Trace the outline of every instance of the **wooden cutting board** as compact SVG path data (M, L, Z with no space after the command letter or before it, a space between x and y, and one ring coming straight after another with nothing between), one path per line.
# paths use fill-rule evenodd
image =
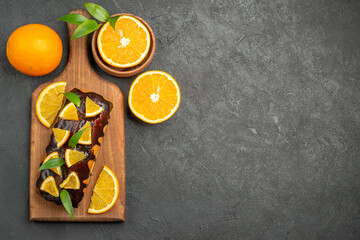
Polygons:
M67 66L59 76L52 80L39 86L32 94L31 119L30 165L30 192L29 196L30 204L30 220L43 221L125 221L125 151L124 116L123 96L121 90L114 84L98 76L92 69L89 63L88 56L88 36L74 40L70 40L69 55ZM46 201L36 193L37 170L45 155L45 149L50 140L51 130L41 124L36 115L35 106L37 98L40 93L47 85L59 81L63 81L67 82L66 92L75 87L84 90L96 92L113 103L113 109L111 113L111 117L101 147L84 197L80 204L79 208L74 208L74 220L71 218L62 205L57 205L53 202ZM108 212L96 215L87 213L94 185L104 165L106 165L114 171L119 181L120 189L119 197L115 205ZM81 14L89 18L90 16L84 9L77 9L70 12ZM72 24L67 24L69 35L71 37L77 26Z

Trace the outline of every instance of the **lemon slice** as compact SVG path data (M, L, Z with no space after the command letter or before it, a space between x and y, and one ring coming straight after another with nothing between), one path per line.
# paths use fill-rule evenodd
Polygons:
M105 165L97 180L95 185L91 199L90 205L87 213L98 214L103 213L111 209L115 204L117 200L119 193L119 185L118 180L116 176L112 170Z
M54 121L63 103L63 95L59 94L65 92L66 82L56 82L46 87L39 95L36 102L36 114L41 123L47 127L50 127L51 125Z
M55 197L57 197L59 196L59 192L57 187L56 184L55 180L53 176L49 176L43 181L40 187L40 190L44 191Z
M66 105L61 112L60 111L59 117L66 120L72 120L76 121L79 120L76 106L71 102Z
M91 129L91 124L88 120L86 123L79 131L85 129L86 129L81 136L78 142L80 144L87 145L91 145L92 141L91 137L91 133L92 127Z
M86 97L86 117L93 117L101 113L104 109L95 103L88 97Z
M68 168L69 167L70 167L78 162L79 162L86 158L88 156L84 153L79 151L68 149L66 149L65 152L65 162Z
M44 159L43 164L49 160L51 159L58 158L59 158L58 152L54 152L50 154L45 158L45 161ZM61 174L61 169L60 167L57 167L49 169L53 171L57 174L61 176L62 172Z
M68 139L70 135L70 131L65 130L57 128L53 128L53 131L55 139L57 143L57 148L59 148L64 145L67 140Z
M61 188L70 189L80 189L80 181L78 176L75 172L71 172L68 176L60 185Z

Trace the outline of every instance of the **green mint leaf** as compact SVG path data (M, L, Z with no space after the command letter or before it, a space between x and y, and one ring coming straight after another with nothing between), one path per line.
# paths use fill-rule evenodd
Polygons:
M109 19L109 14L105 9L98 5L93 3L84 3L85 7L92 16L98 20L102 22L107 22Z
M60 158L53 158L42 164L38 170L38 172L45 169L48 169L61 166L65 164L65 163L64 159Z
M81 136L86 129L87 128L83 129L74 134L70 139L68 143L68 145L72 148L76 146L78 142L81 137Z
M69 194L67 190L65 189L63 189L60 194L60 198L63 205L65 209L70 215L72 218L73 219L74 219L73 208L71 199Z
M57 21L62 21L77 25L79 25L85 21L88 20L86 17L80 14L68 14L66 15L65 15L59 18Z
M99 27L98 23L95 20L89 19L84 22L80 24L74 32L71 38L71 39L75 39L80 38L94 31L99 28Z
M63 94L67 99L73 103L78 107L80 107L81 100L80 99L77 95L78 94L76 94L72 92L67 92L63 93L59 93L59 94Z
M109 19L109 23L114 30L115 32L115 26L116 22L120 16L114 16L116 17L112 17Z

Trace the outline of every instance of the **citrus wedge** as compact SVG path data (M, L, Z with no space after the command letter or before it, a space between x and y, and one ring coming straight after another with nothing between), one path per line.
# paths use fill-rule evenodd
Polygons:
M59 148L65 144L65 143L68 139L70 135L70 131L65 130L57 128L53 128L53 131L55 139L57 143L57 148Z
M44 191L55 197L57 197L59 196L59 192L57 187L56 184L55 180L53 176L48 176L42 183L40 187L40 190Z
M66 82L56 82L52 84L51 84L44 89L39 95L36 102L36 114L41 123L47 127L50 127L51 125L54 121L63 103L63 95L59 94L65 92Z
M117 21L115 27L115 31L108 22L104 24L99 33L97 39L97 44L99 52L105 62L112 66L122 68L127 68L135 66L142 62L148 54L150 47L150 34L146 26L134 17L122 15Z
M76 172L71 172L67 177L60 185L61 188L70 189L80 189L80 181L78 175L77 176Z
M117 200L119 193L119 185L118 180L116 176L112 170L105 165L97 180L95 185L91 199L90 205L87 213L98 214L103 213L111 209L115 204Z
M80 144L87 145L91 145L92 141L91 137L92 137L91 133L92 127L91 129L91 124L88 120L85 124L79 131L85 129L86 129L81 136L78 142Z
M61 112L60 111L59 117L66 120L72 120L76 121L79 120L78 117L77 109L75 105L71 102L66 105Z
M85 105L86 109L86 112L85 116L88 117L93 117L101 113L104 109L94 102L88 97L86 97L86 101Z
M58 152L54 152L50 154L44 159L43 164L49 160L51 159L58 158L59 158ZM61 173L61 169L60 167L57 167L49 169L53 171L57 174L60 175L63 173Z
M88 156L84 153L79 151L68 149L66 149L65 152L65 162L68 168L69 167L70 167L78 162L79 162L86 158Z
M162 122L170 118L177 110L180 104L181 95L179 87L174 78L167 73L155 70L146 72L138 76L132 84L130 90L128 100L130 109L135 116L148 123L154 124Z

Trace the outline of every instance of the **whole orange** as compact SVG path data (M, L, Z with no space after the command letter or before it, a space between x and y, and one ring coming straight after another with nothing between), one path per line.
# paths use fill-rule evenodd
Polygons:
M12 66L22 73L32 76L41 76L52 72L59 64L61 60L63 48L61 39L55 31L45 25L39 24L28 24L16 29L10 36L7 43L7 57Z

